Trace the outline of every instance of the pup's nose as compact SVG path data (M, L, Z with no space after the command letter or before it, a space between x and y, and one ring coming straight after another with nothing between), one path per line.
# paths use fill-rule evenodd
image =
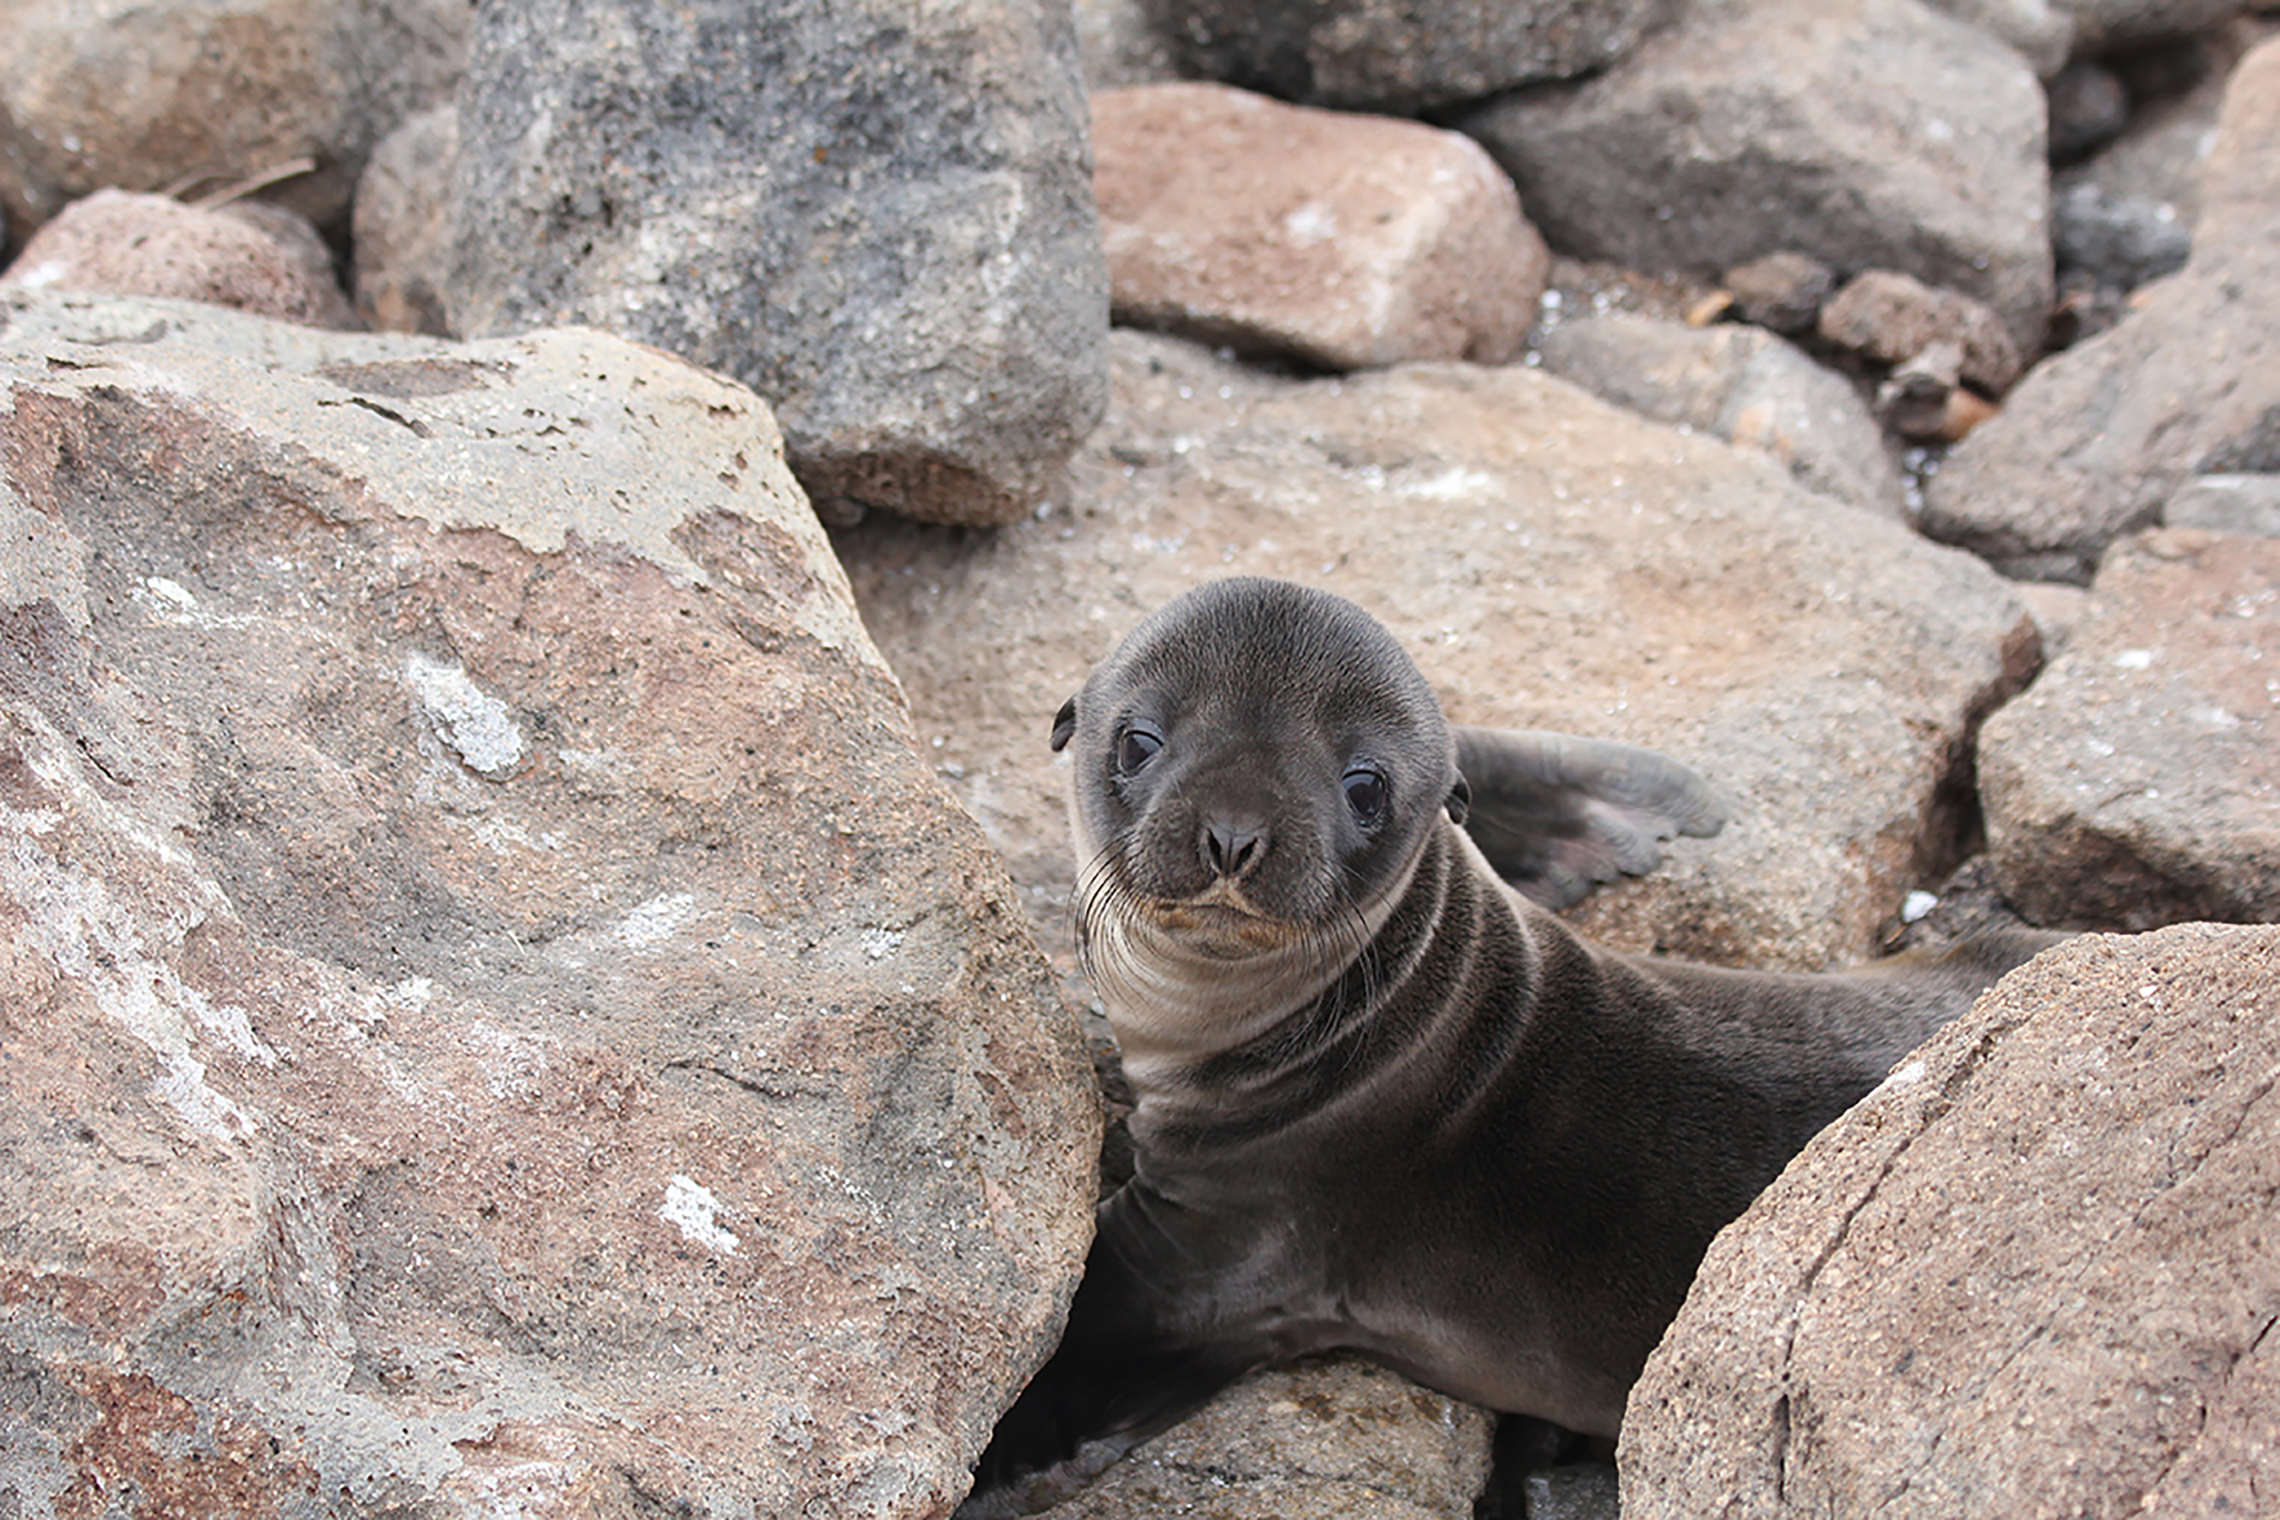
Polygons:
M1201 833L1200 850L1205 865L1216 877L1239 879L1265 854L1269 837L1265 824L1256 820L1218 818L1205 821Z

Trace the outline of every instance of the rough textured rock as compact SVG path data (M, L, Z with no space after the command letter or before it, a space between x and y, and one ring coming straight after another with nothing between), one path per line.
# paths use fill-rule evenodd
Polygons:
M1937 537L1972 548L2014 574L2083 581L2105 542L2154 520L2171 494L2191 475L2280 470L2280 40L2250 53L2234 76L2203 182L2203 204L2191 259L2182 272L2144 292L2143 308L2118 327L2044 362L2013 393L2003 413L1965 440L1930 485L1923 527Z
M367 153L405 115L449 93L463 65L474 0L368 0L350 5L302 0L11 0L1 8L8 42L0 48L0 201L20 238L75 199L108 186L154 191L190 180L239 182L307 157L315 169L278 186L271 195L323 226L340 221Z
M836 539L870 628L911 694L919 730L1020 881L1049 948L1067 949L1068 848L1062 775L1045 742L1052 714L1117 637L1160 602L1210 576L1256 572L1297 578L1357 598L1404 640L1458 721L1558 728L1659 746L1693 763L1731 795L1737 818L1715 841L1682 843L1659 874L1593 898L1577 914L1587 933L1704 958L1809 966L1863 957L1918 876L1945 874L1949 800L1941 785L1977 715L2011 689L2034 661L2031 622L2005 585L1970 558L1924 543L1901 524L1801 490L1770 460L1645 421L1531 368L1418 365L1311 383L1268 379L1173 340L1121 331L1111 418L1078 457L1073 508L980 537L874 520Z
M1048 1345L1089 1228L1093 1102L1046 972L979 832L918 763L896 681L866 640L826 541L784 469L765 407L736 384L596 332L553 332L477 345L318 333L187 304L14 297L0 313L0 1365L0 1481L11 1513L942 1516L999 1409Z
M1621 57L1676 7L1669 0L1329 0L1153 0L1161 29L1179 41L1187 71L1295 100L1345 108L1414 113L1529 84L1598 71Z
M1701 329L1620 313L1561 325L1545 334L1539 350L1543 367L1607 399L1659 421L1686 425L1773 456L1807 488L1898 517L1905 511L1905 485L1883 442L1880 428L1850 384L1771 333L1739 325Z
M1550 254L1526 219L1510 181L1471 139L1417 123L1287 105L1215 83L1166 83L1105 92L1093 97L1096 188L1116 320L1342 369L1437 357L1503 362L1519 352L1546 282Z
M1464 1520L1486 1478L1491 1418L1476 1409L1419 1388L1391 1372L1362 1362L1341 1360L1259 1373L1232 1388L1200 1413L1141 1447L1085 1492L1045 1513L1044 1520L1157 1520L1172 1514L1234 1520Z
M2165 510L2165 522L2171 527L2196 527L2221 532L2280 537L2280 473L2206 475L2194 478L2172 496Z
M1518 93L1461 120L1513 174L1532 219L1560 251L1650 268L1714 272L1782 248L1807 253L1847 275L1869 267L1892 268L1972 295L1998 310L2024 347L2040 337L2052 294L2042 89L2021 56L1985 33L1909 0L1759 0L1755 4L1694 5L1608 72L1574 86Z
M2172 527L2114 545L2094 582L2087 614L2068 647L2026 694L1989 723L1981 741L1980 774L1991 858L2003 892L2031 918L2047 923L2138 929L2189 918L2280 920L2280 541Z
M1908 276L1887 270L1867 270L1849 281L1820 311L1817 327L1822 338L1885 364L1899 364L1942 342L1953 343L1961 354L1961 378L1998 396L2010 387L2024 368L2022 356L1995 312L1956 291L1930 287Z
M1929 0L1933 7L1988 33L2016 49L2043 78L2050 78L2061 70L2068 58L2074 33L2074 22L2065 0Z
M352 219L353 291L357 312L375 329L447 336L446 289L448 280L449 228L446 218L449 178L458 153L456 109L446 104L413 116L376 146L357 187Z
M249 204L212 210L185 205L169 197L107 190L73 203L34 234L0 279L3 286L205 301L287 321L338 329L361 325L336 282L328 249L307 222L283 207Z
M1785 334L1808 332L1814 327L1821 305L1835 289L1835 277L1825 264L1800 254L1781 250L1727 270L1722 283L1732 295L1737 313L1745 320Z
M2056 948L2014 973L1808 1148L1756 1204L1714 1242L1686 1305L1631 1395L1620 1455L1624 1520L1846 1514L1907 1517L2267 1513L2280 1483L2280 1236L2271 1205L2280 1177L2280 929L2188 925L2137 938L2091 937Z
M452 178L450 325L470 336L578 320L637 338L743 380L767 399L783 427L795 472L820 506L841 499L949 522L1002 522L1034 508L1104 404L1107 291L1086 155L1085 106L1068 6L1028 0L1004 6L911 8L894 0L774 9L764 28L738 0L532 0L481 8L458 109L461 152Z

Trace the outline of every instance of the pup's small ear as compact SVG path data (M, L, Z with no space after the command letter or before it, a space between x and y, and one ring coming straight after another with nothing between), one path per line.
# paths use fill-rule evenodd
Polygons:
M1050 748L1056 752L1061 751L1071 739L1076 725L1077 697L1073 694L1060 708L1055 717L1050 738Z
M1451 820L1461 826L1466 820L1471 805L1471 789L1468 782L1460 775L1445 799L1445 806Z

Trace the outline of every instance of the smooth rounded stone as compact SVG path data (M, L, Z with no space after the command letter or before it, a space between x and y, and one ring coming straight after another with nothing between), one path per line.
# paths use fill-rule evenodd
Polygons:
M2141 291L2140 309L2118 326L2041 362L2011 394L2003 411L1959 444L1928 488L1923 531L1974 550L2011 574L2085 582L2106 542L2157 519L2168 499L2193 475L2280 471L2280 154L2280 39L2252 51L2235 72L2206 169L2192 256L2182 271Z
M2242 23L2194 39L2190 46L2166 49L2164 54L2180 56L2192 71L2189 78L2155 89L2142 83L2133 90L2131 116L2121 135L2087 159L2054 174L2054 189L2061 194L2078 184L2094 184L2109 201L2169 206L2178 224L2189 230L2198 212L2200 175L2211 147L2229 78L2242 56L2271 32L2270 24ZM2146 55L2113 59L2115 70Z
M2130 103L2123 82L2110 70L2086 59L2069 65L2045 84L2049 111L2049 156L2054 163L2073 162L2117 136L2127 125Z
M2280 920L2280 646L2280 540L2169 527L2113 546L2091 589L2089 611L2065 651L2022 697L1991 719L1981 735L1979 769L1991 860L2004 893L2037 923L2138 929L2189 918Z
M2192 249L2192 234L2170 203L2110 198L2092 181L2068 186L2053 199L2053 244L2061 270L2083 270L2099 281L2130 289L2184 267Z
M2190 480L2171 498L2164 512L2164 522L2171 527L2194 527L2221 532L2280 538L2280 473L2205 475Z
M2024 362L1998 314L1957 291L1931 287L1904 274L1878 268L1858 274L1821 308L1817 325L1821 338L1884 364L1900 364L1940 343L1953 343L1960 352L1960 378L1997 396L2007 390L2023 371Z
M352 329L361 325L335 279L329 251L307 221L284 207L250 203L205 210L164 196L104 190L71 204L37 231L0 277L0 287L197 300L318 327Z
M1821 306L1837 286L1833 271L1816 259L1783 250L1726 270L1721 282L1734 298L1736 312L1745 320L1787 335L1812 331Z
M446 218L449 177L458 152L456 109L446 104L413 116L376 146L358 184L352 216L353 292L357 312L376 330L448 336L445 293L448 282L449 230Z
M1202 0L1153 0L1163 29L1182 46L1184 71L1293 100L1342 108L1414 114L1521 86L1568 78L1610 67L1679 7L1671 0Z
M1518 353L1536 313L1551 263L1509 180L1472 139L1417 123L1286 105L1246 91L1209 83L1163 83L1097 93L1092 99L1096 189L1116 320L1335 369L1361 368L1412 359L1459 358L1501 363Z
M1357 1360L1337 1359L1260 1372L1237 1384L1196 1415L1138 1448L1079 1495L1043 1513L1041 1520L1154 1520L1173 1515L1199 1515L1219 1520L1466 1520L1487 1477L1492 1416L1417 1386L1389 1371Z
M1751 4L1693 5L1609 71L1565 89L1516 93L1459 119L1512 172L1535 224L1564 252L1647 268L1715 272L1780 249L1802 252L1845 274L1884 267L1969 294L1996 309L2023 348L2040 340L2052 298L2042 88L2022 56L1986 33L1909 0L1760 0Z
M367 153L403 117L450 94L463 67L475 0L372 0L348 6L324 0L11 0L4 7L6 44L0 47L0 202L21 238L71 202L106 186L151 192L196 180L205 189L258 177L305 158L314 168L280 183L269 194L324 228L340 224Z
M1942 779L1965 757L1976 719L2015 689L2036 661L2031 621L2005 584L1970 557L1926 543L1899 522L1806 492L1765 456L1646 421L1528 366L1411 365L1323 381L1274 380L1173 339L1119 331L1111 415L1078 457L1072 506L981 538L875 520L835 537L869 626L911 696L920 734L1016 874L1048 950L1069 954L1065 773L1045 744L1052 714L1122 633L1161 602L1205 579L1236 574L1288 576L1357 599L1404 641L1458 722L1557 729L1656 746L1693 764L1729 797L1736 818L1714 841L1678 841L1660 872L1594 896L1574 913L1584 931L1609 942L1728 962L1812 967L1866 958L1903 895L1953 847Z
M1770 332L1742 326L1694 328L1626 313L1563 323L1545 334L1538 350L1544 368L1608 400L1661 422L1682 424L1773 456L1806 488L1897 518L1905 513L1905 483L1883 440L1881 429L1851 385Z
M2073 52L2078 57L2095 57L2150 43L2169 41L2216 29L2243 11L2243 0L2066 0L2075 21Z
M1089 1237L1097 1116L1081 1049L996 858L914 749L906 708L750 391L653 350L583 329L465 345L292 327L190 303L32 297L0 302L0 1206L6 1471L65 1512L694 1515L943 1516L999 1411L1052 1345Z
M448 319L454 332L476 336L568 321L597 325L737 377L767 399L784 429L794 471L821 510L879 507L943 522L996 523L1029 513L1059 483L1068 454L1097 421L1104 402L1107 286L1089 173L1086 112L1070 8L1042 1L913 9L899 0L773 7L760 27L743 0L530 0L480 8L458 112L460 151L451 181Z
M2262 1514L2280 1482L2280 1232L2270 1203L2280 1183L2280 929L2194 924L2137 937L2091 936L2056 947L2010 975L1819 1137L1711 1247L1686 1304L1632 1391L1619 1452L1624 1520L1874 1514L1907 1520L1986 1515Z

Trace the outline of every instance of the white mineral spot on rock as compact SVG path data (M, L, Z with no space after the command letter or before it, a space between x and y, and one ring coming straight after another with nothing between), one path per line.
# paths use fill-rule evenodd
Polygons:
M659 1218L679 1229L688 1241L720 1255L737 1255L737 1236L716 1222L721 1206L710 1190L682 1173L669 1177L664 1204L659 1211Z
M39 289L56 283L66 272L66 268L60 261L50 260L41 263L15 277L14 283L26 289Z
M182 608L193 608L196 604L196 600L192 593L176 581L164 576L147 577L144 584L149 590L168 601Z
M1337 235L1337 220L1334 210L1321 202L1309 201L1289 213L1284 220L1284 230L1295 244L1306 246L1329 240Z
M2233 729L2241 726L2241 720L2224 708L2212 705L2190 709L2188 716L2197 722L2216 729Z
M861 938L865 952L870 959L877 960L885 958L899 949L905 938L903 931L876 927L862 930Z
M460 666L443 664L415 651L405 658L405 680L427 712L439 738L454 750L471 770L495 778L505 775L522 758L525 743L509 709L501 700L479 689Z
M640 904L628 912L616 929L617 938L630 947L639 948L660 942L670 937L696 915L696 894L684 892L658 895Z
M1453 467L1420 480L1404 483L1400 488L1403 494L1441 500L1450 500L1483 495L1495 489L1498 483L1495 477L1483 471L1458 467Z
M1890 1072L1880 1085L1880 1089L1901 1087L1913 1084L1924 1076L1927 1068L1923 1060L1911 1060Z
M2141 670L2149 668L2154 663L2154 652L2144 649L2129 649L2117 653L2113 658L2112 662L2115 667L2128 670Z
M1938 905L1939 899L1937 895L1928 891L1917 890L1907 893L1900 910L1901 920L1905 923L1914 923L1920 921Z

